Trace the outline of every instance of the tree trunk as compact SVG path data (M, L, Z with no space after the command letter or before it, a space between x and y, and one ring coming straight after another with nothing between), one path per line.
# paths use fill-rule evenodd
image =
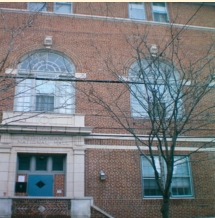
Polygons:
M161 210L162 216L162 218L169 218L169 198L167 197L168 198L163 198L162 206L160 212Z

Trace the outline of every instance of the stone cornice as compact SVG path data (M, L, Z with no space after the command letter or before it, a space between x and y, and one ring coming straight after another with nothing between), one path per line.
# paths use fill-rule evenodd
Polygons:
M135 138L130 134L113 134L97 133L93 133L88 136L85 137L85 139L98 139L115 140L135 140ZM194 136L179 136L177 140L177 141L184 142L214 142L215 144L215 136L200 136L202 137ZM150 135L137 135L137 137L144 141L148 140L149 136ZM167 137L167 140L169 141L172 139ZM157 140L155 139L154 139L155 141Z
M67 135L72 135L76 136L80 135L82 136L91 134L93 128L91 127L65 127L47 126L35 126L27 125L29 126L23 125L6 125L1 127L0 128L0 133L3 134L7 133L10 134L35 134L62 135L66 136Z

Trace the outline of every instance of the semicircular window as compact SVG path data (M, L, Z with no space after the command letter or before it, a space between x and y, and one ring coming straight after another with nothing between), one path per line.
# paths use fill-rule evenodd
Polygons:
M66 56L53 52L42 51L38 51L33 53L28 54L22 58L21 57L20 63L18 66L18 76L16 90L15 101L15 105L14 107L16 111L36 111L64 113L74 113L74 99L75 97L74 82L69 81L69 79L73 79L75 74L75 69L74 65Z

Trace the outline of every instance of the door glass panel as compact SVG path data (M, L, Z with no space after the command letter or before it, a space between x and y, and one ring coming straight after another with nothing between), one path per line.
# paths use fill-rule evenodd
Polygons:
M41 156L37 156L36 159L36 170L39 171L46 171L47 169L47 157L42 155Z
M30 157L28 156L23 155L19 155L19 164L18 169L21 170L30 170Z
M52 170L55 171L63 171L63 161L64 157L62 156L53 156L52 159Z

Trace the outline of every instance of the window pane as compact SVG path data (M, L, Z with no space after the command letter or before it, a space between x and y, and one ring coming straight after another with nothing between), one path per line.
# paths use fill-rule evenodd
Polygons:
M25 111L29 111L31 109L30 106L30 100L32 96L31 95L32 85L32 81L29 79L25 79L23 80L17 80L17 83L18 85L15 97L15 106L17 110Z
M147 159L143 157L142 160L142 166L143 176L146 177L154 177L154 172L153 168L150 163ZM158 172L160 175L160 165L158 157L156 157L158 156L154 157L155 165Z
M55 83L54 81L38 80L36 82L36 93L39 94L54 94L55 92Z
M154 6L153 4L153 8L152 8L154 13L158 13L167 14L167 9L164 4L164 6Z
M37 156L36 159L36 170L46 171L47 169L47 157L42 155L41 156Z
M165 7L165 2L153 2L153 6L158 6Z
M71 3L67 2L59 2L55 3L55 10L54 11L58 13L71 13Z
M138 3L129 3L129 17L133 19L143 19L141 20L145 19L145 15L144 4L140 2Z
M145 91L145 86L141 84L132 84L130 85L131 91L131 102L132 116L142 117L146 116L146 112L147 108L146 106Z
M62 156L53 156L52 159L52 170L55 171L63 171L63 163L64 157Z
M30 2L32 3L27 3L29 4L28 9L32 11L46 11L46 3L44 2L37 2L39 3L35 2Z
M60 55L55 53L39 52L38 53L28 54L28 56L24 58L24 60L20 63L19 68L19 69L28 70L38 71L53 72L63 72L65 73L74 71L74 66L72 65L71 64L66 57Z
M36 111L54 111L54 96L41 95L37 95L36 98Z
M163 22L167 22L168 21L167 16L167 14L154 13L154 21Z
M144 182L144 196L160 196L161 194L160 190L159 190L155 179L144 179L143 184Z
M172 183L172 195L191 195L191 191L190 180L189 178L173 178Z
M174 158L174 161L176 161L174 164L173 177L175 176L180 177L178 176L185 177L189 176L189 168L187 160L187 158L183 158L182 156L180 157ZM181 159L182 158L184 159ZM180 160L177 160L178 159Z
M19 155L18 157L19 161L18 170L30 170L30 157L28 156L23 155Z

